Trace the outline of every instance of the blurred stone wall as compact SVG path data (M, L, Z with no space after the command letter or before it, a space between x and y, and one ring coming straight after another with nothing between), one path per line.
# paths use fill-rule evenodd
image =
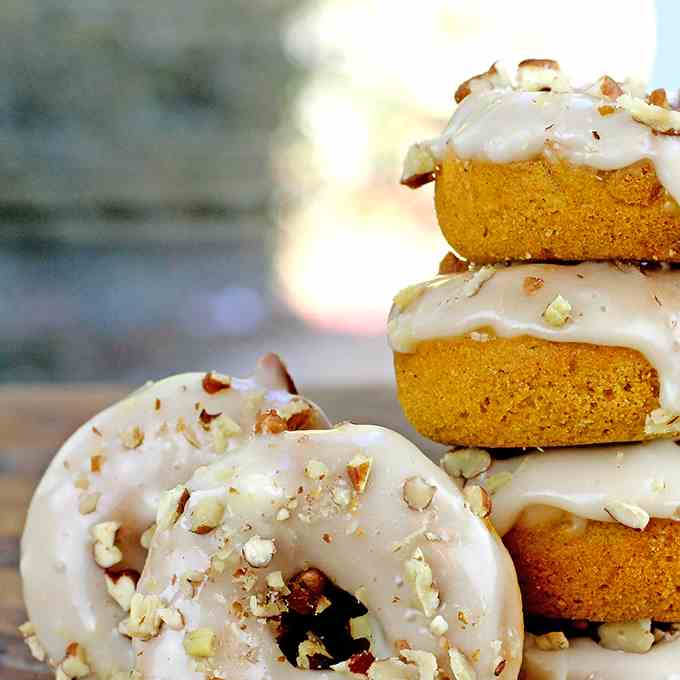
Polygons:
M268 298L270 255L273 240L270 141L286 112L298 73L283 52L281 30L295 0L4 0L0 5L0 347L0 379L124 379L143 374L151 354L162 348L167 363L182 364L182 347L197 336L245 338L284 313ZM242 323L245 308L254 295L259 301L257 319ZM205 300L223 300L213 309Z

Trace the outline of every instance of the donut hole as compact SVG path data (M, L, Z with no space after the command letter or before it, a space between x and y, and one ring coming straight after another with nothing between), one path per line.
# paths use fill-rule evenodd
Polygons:
M283 655L290 664L298 668L323 671L340 662L349 661L349 665L354 667L354 672L361 672L362 665L368 668L374 659L370 651L370 638L358 635L364 628L357 620L369 613L367 608L354 596L333 583L320 569L309 568L294 575L287 583L290 593L284 597L289 610L282 614L276 636L276 640Z

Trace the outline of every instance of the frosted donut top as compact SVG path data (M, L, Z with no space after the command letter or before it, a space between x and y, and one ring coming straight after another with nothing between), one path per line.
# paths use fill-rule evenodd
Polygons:
M680 199L680 141L675 136L680 125L680 112L671 109L662 90L656 91L645 100L637 88L615 82L606 76L587 88L573 90L555 62L544 60L535 65L524 61L520 66L516 85L495 65L486 73L472 79L459 88L456 98L460 103L441 136L413 146L407 155L402 182L414 188L435 178L436 167L448 156L499 163L530 160L542 156L564 159L576 165L585 165L598 170L616 170L647 158L653 163L661 183L676 201Z
M116 548L122 552L122 559L111 566L114 573L124 568L141 573L147 553L140 543L140 535L154 523L159 498L165 490L187 480L199 466L218 460L251 435L260 415L275 411L285 417L307 416L306 427L326 427L327 419L314 405L293 394L295 388L278 357L269 354L261 360L254 378L238 379L211 373L186 373L150 384L92 418L71 436L56 455L33 496L21 545L21 569L26 607L38 639L54 666L62 661L67 646L77 641L84 649L89 667L95 677L108 678L111 672L129 670L133 661L131 641L120 633L117 627L127 614L107 591L106 568L95 561L93 529L99 524L113 522L121 525L116 535Z
M281 602L269 586L273 574L286 580L302 569L319 568L339 587L358 596L374 621L373 652L380 665L403 666L401 674L368 677L422 678L415 665L399 659L396 643L404 640L423 662L450 675L449 648L464 654L479 680L516 679L521 659L521 606L513 565L497 534L468 507L453 481L406 439L384 428L346 424L330 430L254 438L219 462L198 471L186 486L190 497L176 523L156 533L137 593L161 598L163 607L182 613L177 626L164 625L142 640L135 640L138 670L146 680L192 680L204 677L201 671L232 680L311 677L324 680L347 676L334 670L303 671L285 661L275 639L278 609L260 611L259 605ZM212 652L200 660L193 656L186 637L197 629L207 629L214 640ZM222 508L213 530L197 534L193 517L217 503ZM419 491L431 490L421 503L403 485L416 477ZM414 558L430 573L418 575L418 588L408 574ZM252 542L269 544L262 559L249 553ZM186 572L193 573L194 588L186 590ZM436 629L433 620L439 616L449 627ZM370 463L359 476L356 472L368 459Z
M659 373L661 407L648 424L649 434L678 431L671 415L680 411L680 271L667 269L643 270L636 266L606 263L583 263L575 265L527 264L512 266L486 266L476 270L442 276L406 289L396 296L388 324L389 343L395 352L414 352L421 341L467 335L481 341L489 340L488 334L476 332L487 328L500 337L530 336L556 342L575 342L625 347L640 351Z

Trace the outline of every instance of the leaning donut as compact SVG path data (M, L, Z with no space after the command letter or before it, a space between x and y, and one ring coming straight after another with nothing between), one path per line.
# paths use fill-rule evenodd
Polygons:
M136 670L145 680L192 680L206 677L230 679L315 677L321 680L340 677L429 679L441 678L516 679L521 658L521 610L514 569L498 537L481 518L474 514L450 478L401 436L383 428L345 424L331 430L253 438L225 458L197 472L188 483L173 490L165 497L148 559L125 627L135 640Z
M434 179L437 216L445 238L464 258L477 263L526 260L653 260L680 261L680 181L676 168L680 158L680 112L671 108L663 89L646 95L605 76L589 87L573 88L554 60L527 60L520 64L515 84L496 64L486 73L466 81L456 94L459 105L441 137L414 145L407 156L402 183L415 187Z
M496 461L478 476L474 475L488 464L488 456L480 450L463 449L447 454L442 464L455 474L471 477L464 487L469 494L478 485L489 495L492 521L512 555L523 595L528 635L526 658L527 680L564 680L650 678L660 680L680 664L680 642L677 638L680 617L680 524L677 520L680 503L680 447L671 440L602 447L557 449Z
M167 489L187 480L199 466L217 461L256 430L264 432L325 427L328 421L315 406L294 394L295 386L277 356L269 354L260 361L255 378L237 379L214 373L187 373L150 384L91 419L67 441L51 463L32 500L22 541L21 570L32 644L41 646L52 665L60 667L63 677L75 677L73 665L82 662L87 673L103 679L131 666L133 657L129 639L120 633L117 627L126 616L137 578L143 567L160 496Z
M388 326L390 343L393 349L399 400L408 419L421 434L441 443L493 447L561 446L641 440L661 436L677 436L680 431L680 345L677 326L680 313L680 270L607 263L584 263L571 265L531 264L488 266L442 276L406 289L397 295Z

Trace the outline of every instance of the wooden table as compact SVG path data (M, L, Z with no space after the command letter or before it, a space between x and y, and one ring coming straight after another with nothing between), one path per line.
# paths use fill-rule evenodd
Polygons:
M20 537L32 492L49 461L66 437L88 418L129 391L124 386L101 385L9 387L0 388L0 680L34 680L52 677L50 672L30 656L16 629L27 618L23 606L18 568ZM405 422L392 391L387 388L352 388L348 390L334 389L312 390L304 393L324 407L332 421L348 420L359 423L372 423L390 427L406 435L426 450L435 453L436 447L417 436Z

